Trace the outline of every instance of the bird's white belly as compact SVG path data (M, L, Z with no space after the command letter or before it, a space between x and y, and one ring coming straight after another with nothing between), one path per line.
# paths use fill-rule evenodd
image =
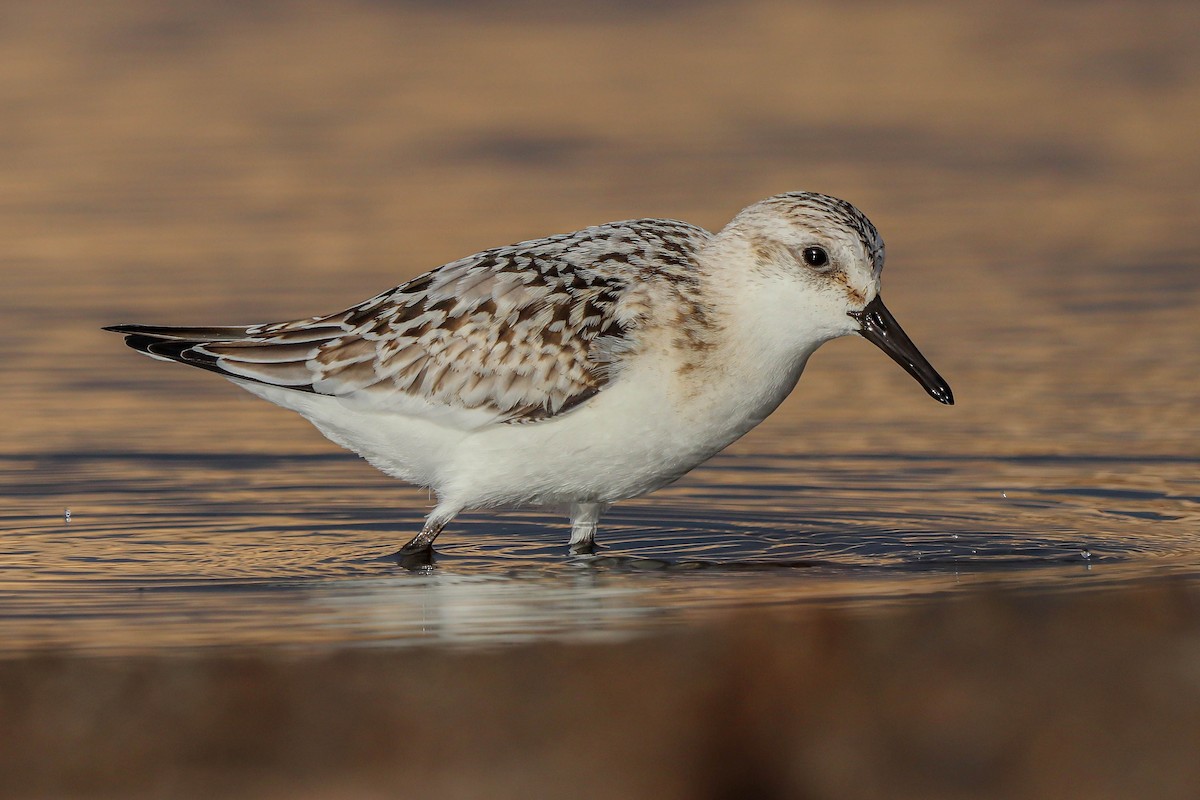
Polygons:
M747 432L779 404L795 384L802 362L777 374L746 381L682 384L673 370L661 362L648 361L638 365L574 411L539 422L485 425L467 430L381 409L357 408L336 398L277 390L249 384L243 387L304 415L331 440L358 453L387 474L434 489L444 503L466 507L561 504L584 501L607 503L637 496L670 483Z
M454 454L451 478L439 493L462 498L472 505L559 504L574 501L610 502L636 496L669 483L721 449L729 440L727 433L687 417L680 409L665 403L638 402L638 388L619 385L574 412L543 423L493 426L465 438Z

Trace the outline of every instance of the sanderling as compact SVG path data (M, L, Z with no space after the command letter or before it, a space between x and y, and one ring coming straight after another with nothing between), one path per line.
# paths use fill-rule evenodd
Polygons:
M746 207L718 234L684 222L660 218L616 222L485 251L453 261L341 312L297 321L234 327L113 326L140 353L217 372L259 396L303 415L332 441L359 454L387 474L433 489L438 500L422 529L396 555L405 561L428 556L437 534L463 509L525 505L569 508L573 552L590 552L600 515L610 504L666 486L720 451L766 418L794 388L811 353L828 340L855 332L880 347L942 403L953 404L951 390L898 325L878 295L885 245L871 222L852 204L823 194L800 192L775 196Z

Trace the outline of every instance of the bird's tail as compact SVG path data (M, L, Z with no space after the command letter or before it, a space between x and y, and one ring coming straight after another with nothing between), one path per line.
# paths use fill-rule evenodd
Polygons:
M139 325L133 324L110 326L103 329L124 335L128 346L155 359L181 363L201 368L229 377L308 392L315 391L312 384L319 375L307 367L307 361L315 356L320 346L330 340L345 335L346 330L337 316L265 325L218 327L184 327Z
M104 330L125 335L125 344L137 351L159 360L180 362L222 373L226 371L217 366L215 358L192 349L204 344L235 341L247 338L248 326L211 327L185 327L127 324L104 327Z

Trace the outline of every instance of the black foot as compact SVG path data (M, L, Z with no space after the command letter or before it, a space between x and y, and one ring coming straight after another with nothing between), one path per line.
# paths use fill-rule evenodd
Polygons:
M389 560L395 561L398 565L407 569L415 570L434 565L436 553L430 544L423 547L412 547L406 545L388 557Z
M588 556L596 554L600 548L594 541L587 542L569 545L569 553L573 556Z

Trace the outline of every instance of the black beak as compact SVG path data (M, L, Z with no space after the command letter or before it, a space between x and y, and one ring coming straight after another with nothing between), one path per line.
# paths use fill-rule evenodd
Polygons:
M934 399L944 404L953 405L953 396L950 387L915 346L883 303L881 297L877 295L862 311L848 313L861 323L860 334L882 350L917 380Z

